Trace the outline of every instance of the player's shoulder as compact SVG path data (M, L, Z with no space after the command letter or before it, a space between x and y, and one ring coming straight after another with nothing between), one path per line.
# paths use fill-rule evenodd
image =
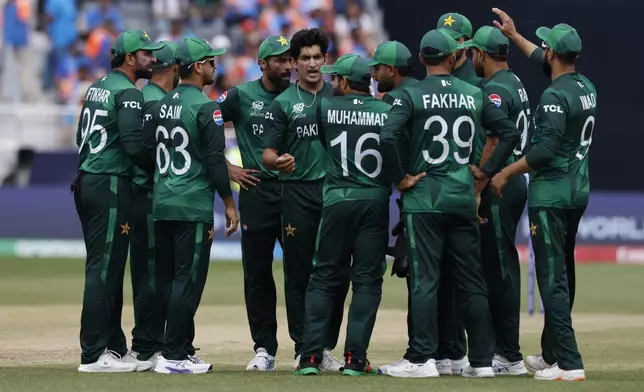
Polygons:
M151 101L158 101L163 98L167 93L159 87L150 83L149 83L141 89L141 91L143 98L146 102Z

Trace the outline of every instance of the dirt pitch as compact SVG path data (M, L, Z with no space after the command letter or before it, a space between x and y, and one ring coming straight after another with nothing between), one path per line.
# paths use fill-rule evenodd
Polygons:
M0 306L0 319L3 325L0 331L0 366L59 365L70 365L78 363L80 353L78 340L80 311L80 305L49 305L45 306ZM252 357L252 343L249 333L245 309L241 306L217 306L210 305L200 307L196 320L196 336L195 345L201 349L200 355L218 365L241 367ZM406 349L406 313L399 310L383 309L379 311L371 346L375 355L371 359L374 364L381 364L395 359ZM605 331L616 327L644 330L644 315L579 314L573 316L576 333ZM278 355L278 367L285 370L289 367L293 347L285 327L286 321L284 309L280 307L278 336L280 344ZM523 315L521 329L522 340L529 339L537 342L543 322L542 317ZM133 326L132 307L126 305L123 314L124 331L128 337ZM389 348L384 351L378 347ZM341 342L345 339L342 332Z

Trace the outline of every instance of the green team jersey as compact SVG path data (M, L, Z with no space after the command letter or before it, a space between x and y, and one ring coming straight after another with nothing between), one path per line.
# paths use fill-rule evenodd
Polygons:
M385 94L382 99L385 102L392 105L398 100L402 99L404 94L403 90L405 87L412 86L418 83L417 79L410 77L404 77L398 86ZM398 148L400 152L401 164L406 171L410 170L406 159L409 155L409 132L405 132L404 134L400 134L398 141Z
M388 177L397 183L404 177L405 172L401 166L396 146L398 135L408 131L410 135L409 174L427 173L426 177L419 181L414 188L404 192L404 212L426 212L476 214L476 205L474 195L474 180L468 165L472 151L475 130L482 126L492 131L494 135L500 138L492 156L481 169L489 177L498 171L510 155L518 139L518 133L513 122L484 95L481 89L450 75L431 75L414 85L404 88L405 96L393 105L382 132L381 141L385 168L389 173Z
M267 91L260 79L231 88L222 94L217 100L221 108L225 121L232 121L235 129L235 133L241 156L243 167L247 169L255 169L260 171L259 178L278 178L279 174L278 170L270 170L263 165L262 156L264 145L263 138L265 137L267 110L271 104L280 93Z
M586 206L589 198L589 179L588 156L595 124L597 97L595 86L584 76L576 72L560 75L544 92L535 113L535 128L531 148L525 157L531 169L529 188L528 207L552 207L565 208Z
M474 68L473 61L468 57L465 62L460 66L452 71L452 74L456 77L472 85L477 86L484 80L475 74L477 73Z
M505 164L510 164L521 158L524 152L532 124L530 107L527 93L521 81L514 73L509 70L500 70L493 75L490 79L482 83L482 87L484 94L514 122L520 134L520 139L513 151L513 155L508 160ZM475 140L474 158L473 161L478 167L481 157L482 151L486 143L486 139L487 133L478 131Z
M166 95L166 91L151 80L147 85L143 87L141 91L144 99L143 110L143 118L144 124L151 120L153 115L156 111L158 102ZM140 186L148 189L152 189L151 182L149 180L149 175L143 170L141 168L135 167L135 174L133 180L134 183Z
M388 204L391 188L382 169L382 156L379 150L380 132L391 106L370 95L349 94L344 96L322 99L319 107L320 113L320 138L328 153L328 164L323 193L323 205L327 206L347 200L379 200Z
M321 179L325 176L327 164L327 155L320 141L317 115L318 107L323 97L330 97L334 94L331 84L325 82L323 87L315 95L293 84L276 98L270 106L266 124L265 148L277 149L280 154L288 153L295 158L295 170L291 173L280 173L279 179L287 181L309 181Z
M156 122L157 157L156 180L153 198L153 215L155 220L168 220L212 223L214 216L214 195L215 189L222 199L232 195L224 153L225 147L224 123L223 116L218 104L204 95L201 89L187 84L181 84L160 100L153 118Z
M108 174L129 177L133 176L133 163L150 171L152 163L142 136L143 114L143 97L141 92L125 74L117 70L113 70L105 76L94 82L86 91L76 135L76 141L80 154L79 170L96 174Z

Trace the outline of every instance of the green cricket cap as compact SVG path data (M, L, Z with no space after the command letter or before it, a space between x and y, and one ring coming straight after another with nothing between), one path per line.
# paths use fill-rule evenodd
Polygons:
M136 52L142 50L157 51L163 47L163 43L154 43L149 36L144 30L128 30L118 35L112 46L111 51L113 55L118 56Z
M439 18L436 28L446 28L450 30L454 38L458 39L462 37L471 38L473 35L473 30L472 25L468 18L461 14L452 12L445 14Z
M420 52L423 57L428 58L438 58L446 56L456 52L457 50L464 49L466 46L457 42L451 33L450 33L444 28L431 30L422 37L420 47ZM428 49L434 49L434 51L438 51L438 53L428 53Z
M582 47L582 41L576 30L572 26L562 23L556 25L552 28L544 27L539 27L536 31L536 35L546 43L550 49L559 54L577 53L581 53Z
M286 38L282 36L270 36L263 41L260 46L258 50L258 59L265 59L272 56L277 56L281 55L290 50L290 41Z
M176 57L177 47L178 47L176 43L169 41L159 41L163 44L162 48L155 52L155 56L157 60L157 62L151 66L154 69L159 69L166 68L179 63Z
M374 52L372 58L368 60L368 66L375 66L380 64L393 66L394 67L408 67L411 59L412 55L408 48L400 42L396 41L385 41L379 45Z
M352 54L345 54L337 59L333 65L323 65L320 71L324 74L328 74L342 76L349 80L359 82L365 82L370 80L371 76L371 69L367 60L358 55Z
M510 44L508 38L497 28L490 26L483 26L477 31L472 40L463 42L462 46L469 47L475 47L486 53L504 55L508 53Z
M221 56L226 53L226 48L218 49L213 48L209 42L202 38L194 38L186 38L179 43L176 52L176 56L179 61L180 65L185 66L209 57Z

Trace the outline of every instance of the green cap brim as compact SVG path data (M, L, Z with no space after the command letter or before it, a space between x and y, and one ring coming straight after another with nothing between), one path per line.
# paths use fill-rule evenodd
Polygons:
M331 65L323 65L321 68L321 73L324 74L332 74L336 72L335 68Z
M457 48L458 49L464 49L472 47L478 47L474 42L473 40L469 40L461 43L458 43Z
M551 28L546 27L542 26L537 29L536 32L537 37L544 41L546 41L550 35L552 30Z
M366 59L370 67L374 67L374 66L382 64L382 63L378 61L371 58L370 59Z
M142 47L140 50L143 50L154 51L162 49L164 45L163 43L152 43Z

